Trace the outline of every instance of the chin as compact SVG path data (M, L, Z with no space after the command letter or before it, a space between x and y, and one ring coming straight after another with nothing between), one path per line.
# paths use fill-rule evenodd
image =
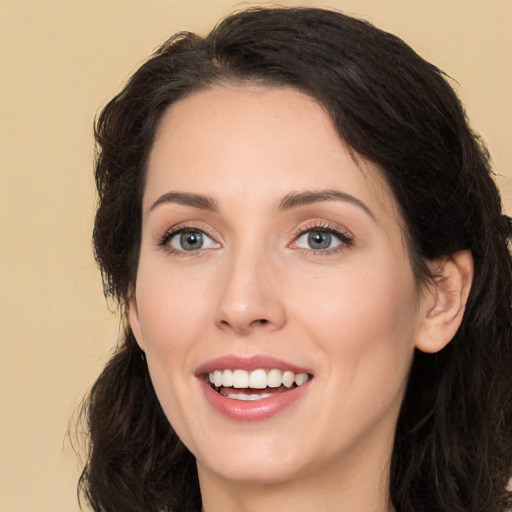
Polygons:
M228 433L222 441L218 438L200 439L200 444L190 446L192 452L196 457L199 472L203 471L223 480L244 483L268 485L292 481L310 473L318 471L326 461L329 466L329 460L314 454L323 454L324 450L303 442L307 437L305 431L295 438L291 436L289 430L269 432L258 429L240 435L232 431Z
M269 485L287 482L293 480L306 472L297 461L280 457L278 453L270 456L268 454L244 453L237 452L237 457L230 460L216 460L212 462L208 460L198 461L198 468L199 472L204 471L213 473L224 480L243 483L248 483L260 485Z

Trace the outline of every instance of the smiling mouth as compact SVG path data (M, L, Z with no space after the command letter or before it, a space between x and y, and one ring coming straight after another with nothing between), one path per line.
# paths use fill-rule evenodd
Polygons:
M247 401L259 400L272 397L278 394L286 392L303 385L313 377L309 374L305 373L295 373L291 371L282 371L278 369L257 369L249 372L245 370L238 369L232 370L226 369L224 370L216 370L207 374L207 381L213 389L223 396L231 399Z

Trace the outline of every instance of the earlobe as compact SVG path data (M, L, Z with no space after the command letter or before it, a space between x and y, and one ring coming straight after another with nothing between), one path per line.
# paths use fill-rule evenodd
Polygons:
M426 287L423 293L423 308L425 312L424 316L421 320L421 325L416 338L416 348L424 352L433 353L440 351L452 340L461 324L472 283L474 271L473 260L470 251L461 251L436 261L432 265L432 270L435 277L433 282Z
M139 347L144 351L145 349L142 335L140 326L140 322L136 300L135 294L134 290L130 295L126 303L126 312L129 324L132 331Z

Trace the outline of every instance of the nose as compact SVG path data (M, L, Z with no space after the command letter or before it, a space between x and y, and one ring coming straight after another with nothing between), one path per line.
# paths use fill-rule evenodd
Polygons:
M277 265L273 264L265 254L255 255L244 255L240 254L226 261L226 271L223 276L223 283L220 288L218 299L215 310L215 324L221 329L239 336L247 336L253 333L265 332L269 333L280 329L286 324L286 311L281 292L283 291L279 277L280 272Z

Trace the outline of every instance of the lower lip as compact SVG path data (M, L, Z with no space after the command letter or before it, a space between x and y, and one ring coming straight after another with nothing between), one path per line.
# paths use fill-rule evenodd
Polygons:
M282 392L271 397L249 401L238 400L229 398L222 395L213 389L204 379L200 378L201 387L207 400L214 410L223 416L229 419L242 422L252 422L264 420L277 415L292 405L300 399L309 388L310 380L304 384L294 388L289 391Z

